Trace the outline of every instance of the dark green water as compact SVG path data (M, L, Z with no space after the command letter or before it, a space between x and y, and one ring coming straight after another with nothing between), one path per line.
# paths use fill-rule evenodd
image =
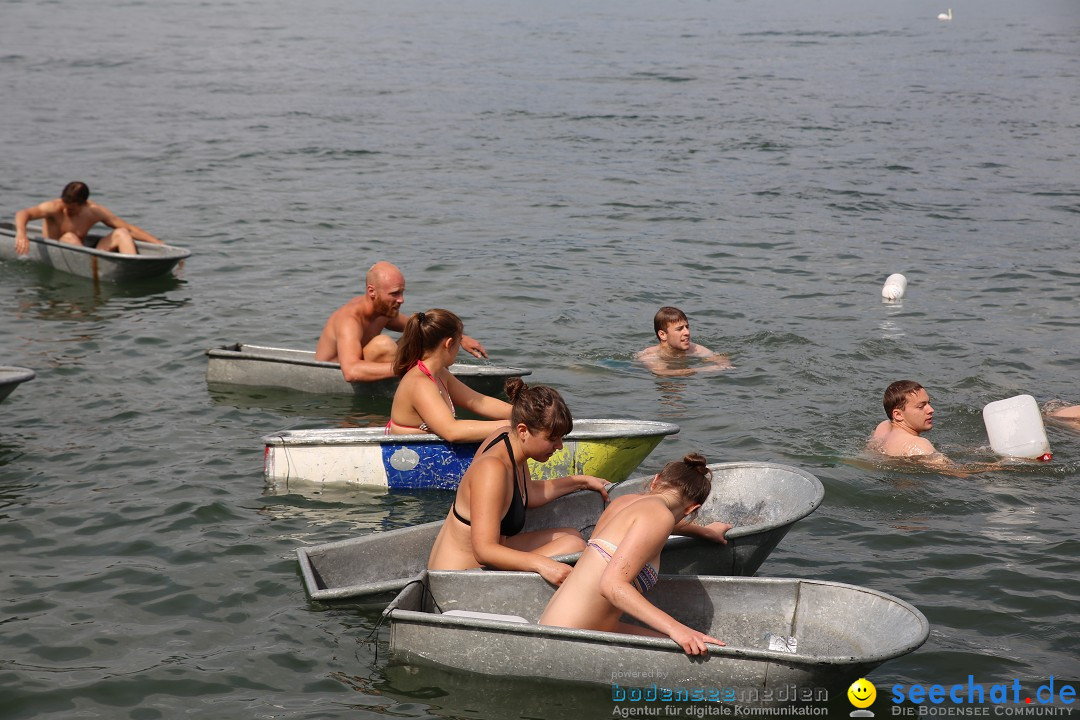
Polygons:
M206 348L237 340L310 348L327 313L357 291L364 268L390 258L407 273L407 308L451 307L500 364L521 365L564 392L576 416L663 419L683 427L645 462L643 472L694 449L720 460L773 460L813 471L826 486L825 505L788 535L759 574L820 578L870 586L916 604L933 624L927 645L871 674L881 697L893 683L1020 682L1030 690L1051 677L1077 679L1080 431L1048 424L1054 462L961 478L880 466L859 456L889 381L910 376L927 384L938 412L931 441L958 460L991 459L980 413L987 402L1022 393L1080 403L1077 238L1080 214L1080 12L1072 2L979 3L938 24L935 4L829 2L544 3L159 2L0 2L2 215L55 195L69 179L82 179L116 213L195 253L174 278L114 289L15 263L0 263L0 363L38 371L0 407L0 718L612 717L608 691L388 667L377 607L323 607L306 601L294 549L442 517L447 497L344 491L273 496L263 487L261 435L284 429L385 421L386 406L271 392L209 392L204 381ZM654 309L670 302L686 309L697 341L732 354L735 371L660 382L632 363L632 353L649 343ZM889 273L905 272L910 286L902 304L883 305L878 290Z

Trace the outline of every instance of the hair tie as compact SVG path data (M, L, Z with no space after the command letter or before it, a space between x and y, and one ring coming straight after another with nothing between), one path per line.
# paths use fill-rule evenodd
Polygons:
M424 323L426 318L425 313L421 311L417 313L417 319L420 324Z

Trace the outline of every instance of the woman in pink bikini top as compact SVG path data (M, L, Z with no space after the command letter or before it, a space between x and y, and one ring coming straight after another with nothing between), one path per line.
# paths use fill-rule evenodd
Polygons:
M690 521L712 491L711 473L703 456L692 452L679 461L670 462L654 477L645 494L626 494L613 500L598 520L587 546L575 567L553 596L539 620L539 624L672 638L690 655L708 653L707 644L724 645L721 640L683 624L650 602L644 595L657 583L661 551L670 534L690 535L725 543L730 524L718 522L702 526ZM640 620L645 626L627 623L621 619L625 614Z
M416 314L407 321L398 345L393 371L401 379L393 401L390 419L386 427L386 434L433 433L451 442L478 442L500 427L507 426L512 408L510 404L471 389L452 375L449 370L459 350L464 326L457 315L447 310L432 309ZM456 418L456 407L463 407L475 414L493 420L460 420Z

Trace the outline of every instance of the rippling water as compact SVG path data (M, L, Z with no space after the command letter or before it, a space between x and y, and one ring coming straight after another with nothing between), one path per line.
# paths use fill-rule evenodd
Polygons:
M347 3L331 0L0 2L0 87L7 98L0 133L2 214L55 195L69 179L88 181L96 200L194 254L175 278L112 289L17 263L0 263L0 363L33 367L39 375L0 405L1 717L610 717L606 691L388 667L377 608L309 604L297 573L293 549L442 517L448 497L344 491L274 496L262 487L260 436L280 429L380 422L387 406L266 391L207 391L204 349L235 340L311 347L328 312L357 291L364 268L386 257L406 270L409 309L443 306L458 310L498 363L532 367L535 379L561 388L578 416L664 419L683 427L645 462L645 472L693 448L716 460L772 460L810 469L826 484L826 504L785 539L760 574L821 578L871 586L916 604L933 624L926 646L873 672L873 683L1000 682L1077 678L1080 430L1048 424L1055 461L960 478L879 465L860 455L889 381L912 376L928 385L938 412L932 442L961 461L991 459L980 414L985 403L1020 393L1080 403L1076 244L1080 205L1080 9L1064 0L974 2L940 24L934 3L760 2ZM630 360L650 339L652 312L666 302L686 309L698 341L731 354L736 370L719 375L657 381ZM900 304L882 304L878 288L890 272L908 274L909 294Z

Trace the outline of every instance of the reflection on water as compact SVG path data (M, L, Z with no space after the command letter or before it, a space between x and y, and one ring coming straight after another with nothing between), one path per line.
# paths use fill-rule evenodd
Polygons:
M454 498L454 492L436 490L387 492L362 486L338 486L291 481L265 487L259 512L277 520L301 520L314 526L334 526L335 530L351 537L369 532L379 532L444 518Z
M688 383L684 380L656 379L655 384L659 397L660 417L666 420L681 417L687 409L686 391Z
M345 395L326 395L298 392L292 390L212 383L207 385L208 396L215 404L242 409L256 409L272 411L276 416L309 418L307 421L288 428L285 422L274 431L290 429L336 427L383 427L388 420L392 399L369 399Z
M370 683L369 687L402 703L422 701L430 712L437 717L453 718L464 717L497 718L543 718L551 720L610 717L612 713L611 688L597 685L564 682L554 683L540 678L528 679L481 675L426 665L418 665L391 659L381 673L383 679Z
M20 299L17 314L47 321L86 320L102 320L106 318L99 313L110 301L124 299L133 301L124 304L124 311L165 307L184 307L190 303L190 297L169 297L166 293L177 291L187 284L172 274L125 284L101 283L60 272L50 267L33 264L29 268L37 277L26 278L28 286Z

